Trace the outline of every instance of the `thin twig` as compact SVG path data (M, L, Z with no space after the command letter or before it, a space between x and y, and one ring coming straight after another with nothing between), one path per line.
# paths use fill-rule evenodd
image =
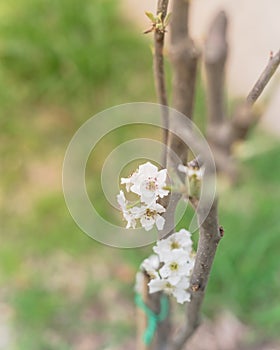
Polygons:
M266 67L257 81L253 88L248 95L246 100L249 105L253 105L263 91L269 81L277 69L280 63L280 50L274 55L272 54Z
M280 63L280 49L276 54L271 56L267 65L252 89L243 103L237 107L230 121L228 129L228 139L231 144L239 140L244 140L248 133L257 122L260 117L253 111L252 107L257 100L272 77L276 71Z
M161 105L166 106L168 105L165 77L164 58L164 49L165 31L165 27L163 30L159 30L155 29L154 34L154 73L156 89L158 100ZM168 129L169 125L168 116L168 108L162 108L161 112L162 116L163 128L163 141L164 145L168 146ZM162 15L160 16L163 23L167 15L168 5L168 0L158 0L157 9L157 15ZM165 169L167 160L167 147L164 147L162 165Z

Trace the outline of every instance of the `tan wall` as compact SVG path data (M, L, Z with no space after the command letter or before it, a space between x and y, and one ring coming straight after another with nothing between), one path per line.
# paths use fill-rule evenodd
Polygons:
M193 37L201 46L210 21L218 10L223 9L229 14L230 21L229 26L229 36L230 50L227 81L229 93L234 96L245 95L253 85L256 79L266 64L271 51L275 52L279 49L280 39L280 0L192 0L191 31ZM271 95L270 105L264 118L266 126L274 131L280 132L280 68L268 91ZM156 4L156 0L122 0L125 11L138 25L141 30L149 27L149 21L144 14L145 10L155 12Z

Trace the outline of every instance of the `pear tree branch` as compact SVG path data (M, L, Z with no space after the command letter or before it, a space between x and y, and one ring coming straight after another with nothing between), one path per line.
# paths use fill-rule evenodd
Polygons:
M162 166L165 168L167 163L167 154L169 119L168 110L166 107L168 103L165 77L164 56L164 49L166 28L167 22L168 0L158 0L157 6L156 17L146 13L153 21L154 41L154 54L153 58L154 66L154 76L158 102L162 105L161 114L163 126L163 143L165 146L163 152ZM154 340L151 345L145 345L141 339L138 343L138 350L147 350L151 349L156 350L167 350L167 345L170 338L171 330L171 325L170 312L168 317L158 325ZM149 294L148 291L147 281L145 281L143 288L144 292L142 293L143 299L146 305L158 315L160 312L160 303L161 293ZM139 334L143 334L146 326L145 320L142 320L139 327Z
M199 239L194 269L192 275L190 284L191 300L187 306L185 324L178 333L170 346L170 350L181 350L200 324L201 310L206 288L219 241L222 237L223 231L218 224L218 219L217 200L215 200L205 220L201 223L201 218L205 218L204 213L205 208L198 208L197 212L198 222L200 226Z
M164 26L162 30L155 30L154 35L154 73L158 102L163 106L168 106L168 102L166 86L165 77L164 54L165 29ZM168 109L163 107L161 111L162 117L163 129L163 144L166 145L168 144L168 129L169 125L168 114ZM157 15L161 17L162 21L164 22L167 12L168 1L161 0L158 2ZM164 147L162 162L162 165L165 169L166 165L167 153L167 149L168 148Z
M168 145L168 129L169 125L168 114L168 109L163 107L169 105L168 104L167 92L166 85L165 77L164 54L164 49L166 28L169 17L167 13L169 0L158 0L157 7L156 16L146 12L146 14L152 21L152 28L144 33L154 32L154 48L153 54L154 72L155 84L158 102L160 104L163 106L161 111L163 127L163 141L164 145ZM165 169L166 165L167 153L167 149L168 148L164 147L162 165Z
M271 53L268 63L255 84L252 89L249 93L246 99L242 104L237 107L235 112L233 115L229 129L230 139L232 143L238 140L244 140L246 137L249 131L257 122L259 118L253 111L252 108L254 104L258 99L273 76L279 66L280 62L280 50L274 55Z
M189 18L190 0L173 0L172 15L170 27L170 40L170 59L172 66L173 77L172 90L173 99L172 103L172 107L187 117L186 118L192 119L194 102L197 67L199 53L190 36L189 31ZM186 164L188 160L188 150L185 144L174 135L170 135L169 140L169 145L171 149L180 159L183 164ZM177 169L178 161L171 158L167 162L172 168ZM184 128L186 125L178 125L177 128Z
M276 71L280 63L280 49L274 56L272 52L269 61L267 65L261 75L248 95L246 101L249 105L253 105L261 94L268 83Z
M189 34L189 12L190 0L174 0L171 12L170 35L170 44L169 55L172 67L173 82L172 83L172 107L184 115L187 123L187 118L192 118L194 104L195 86L199 53L192 40ZM167 168L172 170L173 172L177 172L179 163L186 164L188 160L188 149L185 143L173 133L168 137L168 145L171 151L167 156ZM165 216L166 222L164 229L160 233L163 238L173 233L175 212L178 202L181 196L176 193L169 195L168 201L169 206ZM173 130L184 130L187 126L182 122L183 125L171 125L173 121L169 115L169 123Z

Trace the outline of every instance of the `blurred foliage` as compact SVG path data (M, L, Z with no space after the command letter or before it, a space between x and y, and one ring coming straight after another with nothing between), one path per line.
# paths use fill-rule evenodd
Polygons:
M131 30L116 14L116 2L109 0L91 1L87 0L82 3L72 0L49 1L37 0L15 0L12 7L6 8L0 25L1 41L1 55L2 75L9 88L7 92L2 84L1 98L12 98L18 100L19 98L54 103L72 104L71 98L79 99L80 104L93 102L108 83L113 83L112 89L123 88L133 72L137 74L137 64L139 69L143 67L139 58L143 48L138 37L131 34ZM147 62L147 58L143 54L143 60Z
M151 251L150 247L126 250L105 247L89 238L75 225L65 205L60 186L61 164L66 147L76 128L95 113L115 104L140 100L155 101L152 77L152 65L149 44L120 17L115 0L86 0L80 3L74 0L16 0L1 4L0 27L0 94L1 106L0 129L0 150L2 171L0 175L1 242L0 249L0 295L10 312L15 329L11 349L29 350L46 349L64 350L75 349L85 340L96 350L114 344L121 344L134 334L133 278L138 265ZM278 211L280 162L279 158L280 144L255 132L246 145L253 150L242 163L242 177L237 188L224 190L220 196L220 220L225 229L225 236L222 241L215 261L205 304L205 310L209 315L218 308L229 307L243 319L270 335L277 335L280 321L278 248L280 244ZM205 112L204 87L198 82L196 115L202 128ZM109 148L100 144L100 162L92 163L86 174L98 172ZM112 135L111 143L129 139L130 131L123 128L118 135ZM101 215L108 215L103 198L99 203L98 209ZM188 225L189 211L178 226ZM58 174L58 178L45 182L52 173ZM265 154L254 150L266 147L270 143ZM91 191L96 191L98 184L92 181ZM147 130L154 138L155 131Z

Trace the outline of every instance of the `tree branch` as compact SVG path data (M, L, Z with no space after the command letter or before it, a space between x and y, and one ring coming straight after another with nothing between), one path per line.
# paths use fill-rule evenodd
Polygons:
M195 264L190 284L191 300L187 307L186 314L186 323L175 338L169 350L180 350L187 341L192 335L200 323L200 313L205 293L213 262L218 244L222 236L218 223L217 200L215 200L205 220L202 222L202 218L205 218L205 212L206 208L198 206L197 211L198 222L200 226L200 230L199 239Z
M199 54L193 43L189 35L189 0L174 0L173 3L171 23L171 35L170 58L172 64L173 78L173 107L187 118L192 118L194 102L195 86L196 81L197 65ZM168 154L167 164L169 169L174 172L177 172L179 162L186 164L188 160L188 146L173 133L169 135L169 146L171 150ZM175 193L170 195L168 209L165 217L166 221L164 229L160 234L165 237L173 233L175 224L174 221L176 208L181 196ZM189 130L183 121L180 125L171 125L173 130ZM172 348L172 338L170 338L165 346L169 350ZM170 125L172 122L173 118L170 118ZM172 155L176 155L174 158Z
M218 221L217 204L217 200L215 200L211 208L204 221L207 205L198 205L196 210L200 232L196 258L190 286L191 294L191 300L186 309L186 324L174 339L169 350L180 350L192 335L200 323L201 306L203 302L205 291L218 244L221 238ZM208 124L212 127L207 131L212 133L211 138L215 142L215 133L217 129L223 122L225 118L224 103L224 86L225 64L227 56L227 46L226 37L227 19L224 12L220 12L214 20L209 32L206 44L205 56L208 86Z
M224 97L225 64L227 59L228 47L226 38L227 26L227 18L224 11L220 11L212 23L206 40L204 56L206 69L207 81L207 85L208 125L213 128L217 124L221 124L224 120L225 116Z
M174 0L173 5L171 23L171 41L170 56L172 61L173 71L173 107L186 116L186 118L191 118L193 110L195 85L198 54L189 36L188 29L189 1L183 0ZM186 164L188 150L184 142L183 142L173 134L169 134L168 138L169 146L172 152L168 152L167 161L168 167L173 169L177 173L177 168L180 161ZM179 200L181 196L177 194L172 194L168 199L169 203L165 218L166 220L164 230L160 232L161 237L166 237L174 231L174 225L175 211ZM168 319L159 325L157 332L156 344L153 345L155 350L169 350L171 328L170 319ZM154 50L158 57L155 63L155 74L157 74L157 88L159 96L164 97L162 93L163 83L162 75L163 71L162 52L162 36L155 34L155 45L158 50ZM154 296L154 305L158 304L159 294ZM177 125L178 128L184 129L186 125ZM172 119L169 115L169 122L171 125ZM159 0L158 12L159 8L162 2ZM173 152L177 157L172 157Z
M161 105L166 106L168 105L168 101L167 96L165 79L164 58L164 48L165 30L159 30L155 29L154 34L154 73L156 89L158 101ZM168 116L168 108L162 108L161 115L162 113L163 131L163 143L168 146L168 129L169 125ZM161 18L163 22L166 17L167 13L168 5L169 0L158 0L157 9L157 15L161 14ZM163 154L162 165L165 169L167 160L167 149L165 146Z
M159 28L155 27L154 32L154 73L155 83L158 101L161 105L161 114L163 126L163 144L165 145L163 153L162 166L166 169L167 159L167 153L169 122L168 108L165 107L168 105L165 77L164 58L164 48L165 30L164 21L166 17L168 8L169 0L158 0L157 7L157 16L160 16L164 28ZM166 346L167 346L170 336L171 330L171 316L169 312L168 318L158 324L156 334L152 344L150 346L146 346L142 343L138 350L145 350L151 349L158 350L167 350ZM160 313L160 301L161 293L146 294L145 302L151 310L158 314ZM148 290L147 282L146 284L146 289ZM144 333L142 329L140 333Z
M267 65L252 89L243 103L237 107L229 125L229 139L231 144L239 140L244 140L246 137L250 129L256 124L258 120L258 116L252 111L252 107L257 100L272 77L276 71L280 63L280 50L273 56L272 54Z
M220 11L214 19L209 29L205 44L204 56L206 72L207 91L207 139L214 154L217 169L223 171L233 178L236 172L234 164L231 159L231 152L228 134L228 121L226 117L224 89L225 77L225 67L228 53L227 34L227 25L228 21L224 11Z
M170 50L170 59L172 64L173 80L173 107L188 118L192 118L194 99L197 64L199 54L189 36L188 21L189 23L189 0L173 0L172 14L170 26L171 37ZM169 147L172 152L168 152L167 163L167 168L173 172L177 172L179 163L187 164L188 155L188 149L185 143L172 133L169 136ZM174 220L176 207L181 196L177 194L171 194L168 199L169 206L165 216L166 222L164 229L161 233L161 237L166 237L174 232ZM184 130L187 127L182 123L184 125L172 125L172 129ZM171 127L172 119L169 115L169 122ZM180 176L183 174L177 174Z
M212 147L216 154L216 160L221 168L226 169L230 172L235 171L230 159L231 153L231 147L234 141L244 136L251 126L254 120L250 109L262 92L280 63L280 51L272 58L245 101L231 120L225 119L224 94L225 67L227 56L227 43L226 39L227 19L224 12L220 12L214 21L210 29L205 48L205 58L208 88L208 136ZM223 235L223 231L219 228L217 199L215 199L208 213L209 206L195 202L195 206L200 232L195 264L190 283L191 300L187 307L186 314L186 323L175 337L171 338L171 327L170 318L158 324L157 333L152 346L153 350L181 350L186 342L192 335L200 323L201 308L217 247ZM190 0L173 0L170 56L173 68L173 107L188 118L192 118L194 99L197 65L199 54L189 35L188 20ZM167 131L171 129L174 133L165 133L164 142L173 151L167 154L167 164L169 170L177 171L178 162L187 163L188 157L188 146L174 134L179 129L183 134L186 129L185 121L180 121L180 125L172 125L172 116L167 115L167 96L166 91L163 53L164 41L164 30L155 30L154 71L158 98L162 106L163 125ZM176 207L180 198L179 194L172 194L169 199L169 203L164 230L160 232L162 238L174 232L174 220ZM146 304L156 313L160 313L160 293L148 295L145 291ZM167 12L168 0L158 0L157 15L161 14L163 21ZM172 157L172 153L178 157Z
M271 54L271 56L267 65L259 78L253 88L248 95L246 101L249 105L253 105L261 94L271 78L276 71L280 63L280 49L275 55Z
M189 22L189 0L174 0L173 3L171 23L170 25L171 29L170 59L172 64L173 72L173 107L188 118L192 118L193 111L195 87L197 68L197 64L199 53L189 35L189 30L188 26ZM171 150L180 158L182 163L186 165L188 158L188 150L185 144L181 142L175 135L169 137L169 142ZM178 163L170 158L171 167L177 170ZM185 127L182 124L180 127Z
M201 221L205 216L205 206L198 207L196 211L200 229L199 240L195 264L190 286L192 298L187 308L186 319L186 324L176 337L171 345L170 350L181 350L184 345L194 332L199 325L201 308L217 247L224 231L219 228L217 206L217 200L215 200L204 222ZM208 82L208 108L209 122L212 128L211 132L216 133L211 135L212 142L218 149L222 151L222 157L226 160L226 155L230 155L230 145L227 137L229 136L227 127L228 123L225 118L223 94L224 84L224 70L227 53L227 46L225 38L226 32L226 19L225 15L222 11L214 21L209 33L206 46L206 52L205 56ZM243 112L244 114L248 109L257 99L279 64L279 54L273 57L251 92L248 96Z

